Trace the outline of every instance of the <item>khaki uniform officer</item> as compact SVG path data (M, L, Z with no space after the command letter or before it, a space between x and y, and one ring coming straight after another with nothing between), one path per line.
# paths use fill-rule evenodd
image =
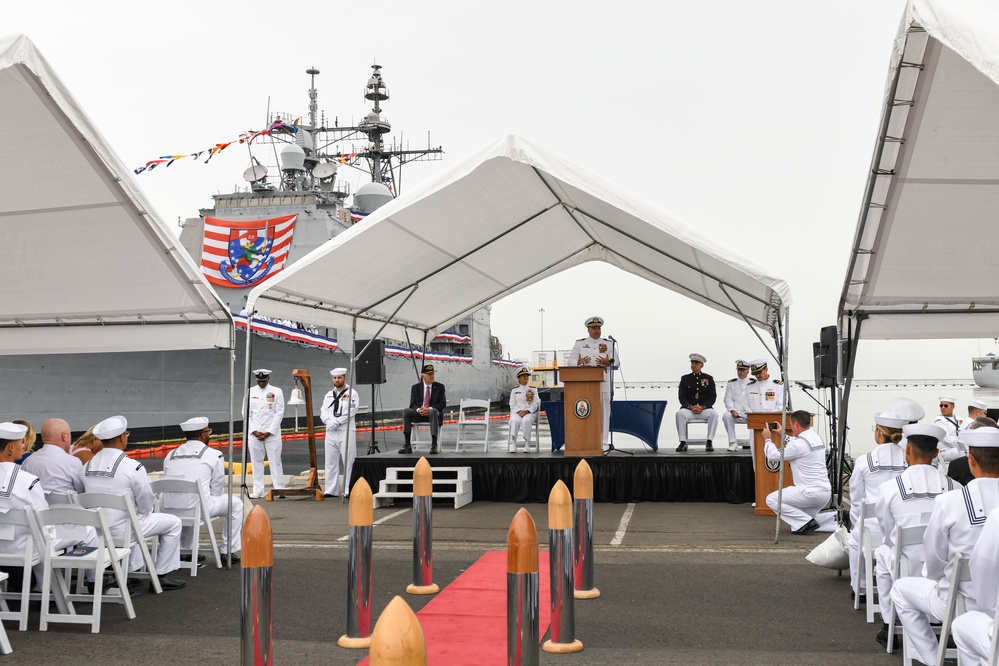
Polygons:
M707 422L708 426L706 452L714 451L712 441L718 425L718 413L712 408L717 396L715 383L712 376L701 371L707 359L703 356L697 353L688 355L692 372L681 377L678 389L678 395L680 406L676 414L675 419L679 443L676 452L687 452L688 422Z
M970 557L989 513L999 505L999 428L986 427L966 431L961 438L969 447L969 464L975 477L967 486L937 496L924 536L924 576L905 577L895 581L890 595L904 629L912 656L926 664L935 663L938 641L930 623L942 621L948 595L953 555L960 553L965 558ZM968 583L961 583L962 592L967 595L967 610L979 610Z
M526 452L530 449L532 429L536 422L540 405L536 390L528 385L531 373L527 368L523 368L516 374L520 385L511 390L510 401L510 436L508 448L510 453L516 453L517 449L516 443L519 432L523 431Z
M349 494L352 470L356 454L356 434L355 417L359 407L359 396L346 382L347 369L342 367L330 371L334 388L325 395L321 410L321 419L326 425L325 448L325 484L324 493L326 497L335 497L339 495L340 460L342 455L345 461L345 494Z
M285 403L282 390L268 383L272 371L267 369L253 370L257 384L249 389L249 418L245 430L250 434L247 438L252 468L253 489L250 498L262 498L265 491L264 457L269 461L272 487L277 497L284 498L282 491L285 487L281 454L282 450L281 425L283 420Z
M584 321L588 332L588 337L577 340L569 354L568 365L585 366L599 366L604 368L604 376L601 384L602 442L605 447L611 442L609 436L610 428L611 398L610 369L619 367L618 359L614 357L614 340L601 337L602 327L604 321L601 317L593 316Z
M205 497L209 517L224 517L223 532L220 549L224 559L232 552L232 563L239 563L241 558L237 554L241 549L241 535L243 520L243 503L238 495L234 497L232 505L232 523L229 522L229 505L225 482L226 477L223 452L208 446L211 430L208 417L196 417L179 424L188 440L169 453L163 461L164 478L178 478L198 481ZM164 493L163 506L172 509L193 509L196 500L189 495L177 493ZM183 528L182 541L188 549L193 536L193 528Z
M736 360L737 377L729 380L725 386L724 402L726 410L722 418L728 437L730 451L738 451L739 447L735 431L735 423L746 424L747 414L749 410L748 387L753 380L749 379L750 364L743 360Z

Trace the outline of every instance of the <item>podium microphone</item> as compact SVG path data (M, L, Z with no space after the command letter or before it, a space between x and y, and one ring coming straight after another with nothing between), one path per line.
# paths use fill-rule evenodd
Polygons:
M616 339L612 336L608 335L608 339L616 343L617 342Z
M814 386L812 386L808 384L801 381L796 380L795 383L797 385L801 388L803 389L814 390Z

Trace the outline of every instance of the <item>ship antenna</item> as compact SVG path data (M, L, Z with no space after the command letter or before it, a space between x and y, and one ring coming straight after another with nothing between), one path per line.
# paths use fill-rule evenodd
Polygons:
M309 103L309 110L310 124L311 128L317 128L317 115L318 111L317 106L317 91L315 87L315 78L320 72L319 70L313 67L306 70L306 73L311 76L311 83L309 93L310 102Z

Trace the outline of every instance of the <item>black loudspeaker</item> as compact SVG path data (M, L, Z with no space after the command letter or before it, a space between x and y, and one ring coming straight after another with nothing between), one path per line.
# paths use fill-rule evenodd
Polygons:
M355 359L355 384L382 384L386 382L386 373L384 361L384 350L385 344L383 340L356 340L355 345L355 351L365 350ZM365 349L370 341L370 346Z
M837 351L838 332L836 326L828 326L822 328L820 332L820 342L813 344L815 383L818 388L832 388L836 386L837 368L838 364Z

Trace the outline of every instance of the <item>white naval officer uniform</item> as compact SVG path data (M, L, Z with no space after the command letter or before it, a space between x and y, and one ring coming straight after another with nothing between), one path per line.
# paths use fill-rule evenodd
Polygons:
M918 464L909 467L899 475L884 482L879 490L875 514L885 542L875 550L876 565L876 582L881 615L886 621L890 612L890 591L893 583L892 572L894 567L893 550L893 534L896 526L911 527L926 523L937 496L954 489L956 483L930 464ZM921 546L907 546L904 554L908 565L908 573L914 575L920 570L923 559Z
M967 454L966 451L959 442L959 433L962 431L965 420L956 416L948 417L941 415L936 415L931 424L942 428L946 434L945 438L941 440L938 448L940 452L938 458L941 462L948 463Z
M540 406L536 388L526 385L519 385L512 389L510 396L510 413L509 426L510 430L509 443L510 452L516 452L518 434L522 431L525 444L525 451L530 449L531 443L532 430L536 423ZM519 411L527 411L527 415L521 416Z
M569 365L583 365L603 367L604 375L601 385L602 439L603 446L609 445L611 398L610 370L620 368L618 359L614 357L613 351L614 347L613 342L605 338L593 338L588 336L576 341L570 353L568 361ZM597 361L597 357L606 357L610 358L610 366L600 366ZM590 357L589 363L584 364L579 361L584 357Z
M749 410L749 401L748 388L753 379L749 376L741 379L737 377L728 381L725 388L724 403L726 410L722 417L723 422L728 438L730 449L734 449L737 445L737 438L735 430L735 423L745 424ZM735 410L740 416L735 417L730 413Z
M809 428L796 437L786 437L784 445L784 460L790 463L795 485L784 488L782 496L781 518L795 531L814 519L820 523L819 531L834 531L835 512L828 512L819 519L819 513L831 499L831 487L825 464L825 445L820 436ZM765 439L765 457L770 462L780 462L780 451L770 439ZM767 495L766 503L775 514L778 510L778 490Z
M999 506L999 478L975 478L967 486L937 496L924 537L924 577L904 577L892 585L891 597L909 642L911 655L927 664L935 663L938 641L930 623L942 621L949 589L949 578L951 574L951 560L957 552L969 558L977 542L988 513ZM968 595L966 605L968 610L978 610L967 583L961 583L961 590Z
M986 659L991 646L997 595L999 591L999 512L993 512L986 521L969 562L972 593L980 610L965 613L954 620L952 627L954 639L958 649L960 664L970 664L977 666L982 659Z
M848 542L848 549L852 588L856 589L858 572L859 548L862 526L859 522L861 507L864 502L877 502L882 484L903 473L907 466L905 459L905 450L897 444L886 442L875 447L875 449L857 459L849 483L849 491L851 504L850 520L853 527ZM882 543L884 536L874 515L868 517L867 526L871 532L872 543L878 545Z
M271 483L274 490L280 490L285 488L281 455L282 449L281 426L284 414L285 403L282 390L270 383L263 389L256 385L249 388L249 409L250 413L246 430L248 434L253 486L251 497L263 497L265 490L265 478L264 463L265 455L270 464ZM259 440L251 434L257 431L268 432L269 436L264 440Z
M220 547L222 554L237 553L241 550L241 536L243 520L243 502L238 493L232 499L232 522L229 521L229 501L225 485L226 476L223 453L206 445L198 439L186 441L167 455L163 463L164 478L177 478L199 481L209 517L223 517L223 531ZM162 507L173 510L193 509L197 500L189 495L178 493L163 493ZM182 538L183 548L190 548L194 533L193 528L184 527ZM207 529L212 529L210 521L206 521Z
M181 519L175 515L153 512L154 498L145 467L140 463L126 456L125 452L116 448L105 448L94 455L84 468L84 484L86 492L104 492L131 496L140 527L146 537L159 536L158 550L155 565L157 575L169 574L180 567L180 539L182 528ZM104 509L113 536L122 536L130 526L127 512L115 509ZM141 551L137 545L132 548L128 571L136 571L144 564Z
M41 448L30 455L22 464L23 469L39 478L46 493L59 493L63 494L73 491L79 493L84 492L83 475L83 465L79 458L71 455L56 444L44 444Z
M340 390L334 389L327 392L323 400L320 417L326 425L325 446L325 479L324 494L336 496L340 495L339 486L341 456L345 459L344 478L345 494L349 494L352 470L356 454L356 432L355 417L359 407L359 398L357 392L346 383L344 388Z
M762 380L754 378L750 380L747 390L750 412L782 412L784 404L784 389L783 382L776 379L771 375L766 380Z

